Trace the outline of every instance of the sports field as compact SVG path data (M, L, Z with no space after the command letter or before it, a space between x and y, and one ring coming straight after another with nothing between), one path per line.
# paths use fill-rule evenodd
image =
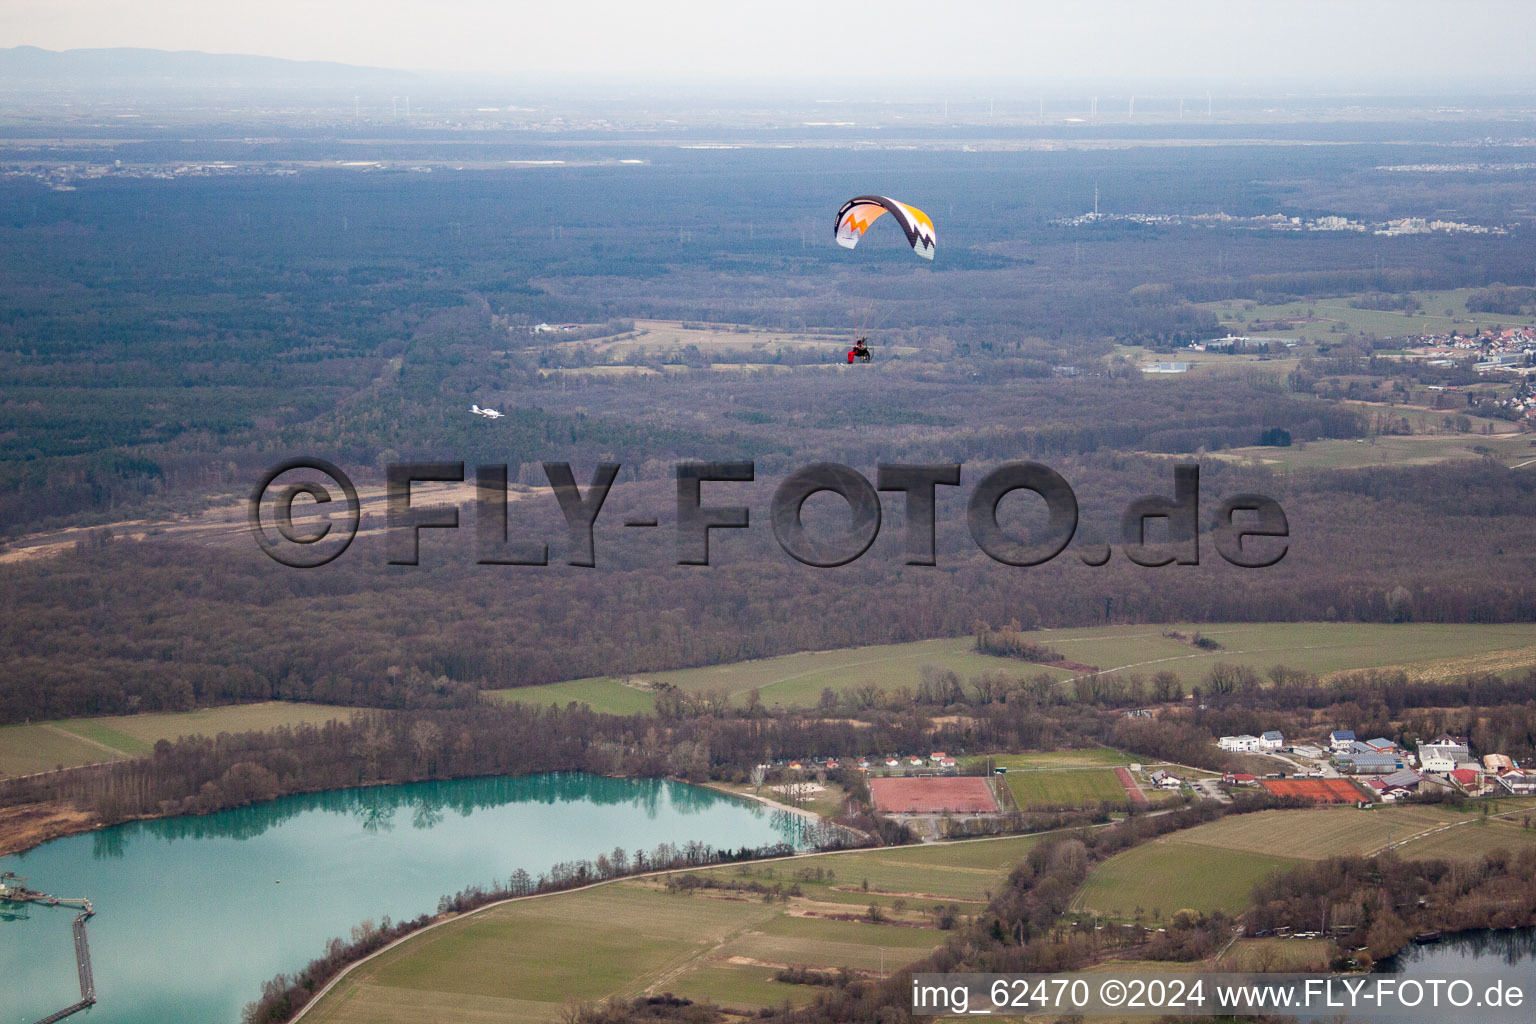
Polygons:
M330 705L271 701L177 713L164 713L67 720L0 727L0 774L20 775L147 754L160 739L174 740L182 736L271 729L282 725L321 724L334 719L350 717L357 709Z
M423 1024L504 1021L544 1024L558 1019L569 1001L667 992L744 1010L810 1001L819 989L773 981L774 972L785 965L887 971L921 957L944 939L927 909L937 903L958 903L962 913L972 913L1037 840L1018 838L833 854L700 871L721 880L801 887L802 895L785 902L766 902L748 893L697 890L692 896L669 893L654 879L631 879L574 892L516 901L452 922L417 937L355 970L303 1020L323 1024ZM878 904L891 921L872 924L865 908Z
M1304 798L1320 804L1353 803L1366 798L1365 794L1348 779L1293 779L1275 780L1261 779L1258 784L1276 796Z
M1011 771L1005 778L1010 793L1021 810L1058 806L1091 807L1105 801L1123 802L1129 798L1127 791L1117 775L1114 768L1020 771Z
M1049 751L1036 751L1014 754L996 754L968 759L967 763L985 760L995 767L1001 767L1013 771L1028 771L1042 769L1054 769L1110 767L1138 762L1138 757L1107 747L1080 748Z
M877 809L887 813L994 813L999 809L986 779L978 777L923 778L882 777L869 780L869 787Z
M1536 665L1536 624L1423 624L1275 623L1131 625L1038 631L1039 640L1079 663L1099 666L1105 672L1149 676L1167 669L1180 677L1186 688L1200 681L1216 661L1247 665L1261 674L1276 663L1325 675L1355 669L1400 666L1440 678L1470 671L1511 672ZM648 681L665 681L693 693L720 688L739 702L754 687L768 706L812 706L826 687L841 693L871 682L887 690L919 684L924 665L954 671L964 680L988 672L1003 672L1022 679L1043 672L1062 680L1072 677L1069 671L976 653L972 637L963 637L788 655L718 666L642 674L629 680L600 677L492 692L498 698L541 702L580 700L599 710L621 713L644 707L649 699L642 686ZM1223 646L1210 651L1162 635L1167 630L1210 637Z

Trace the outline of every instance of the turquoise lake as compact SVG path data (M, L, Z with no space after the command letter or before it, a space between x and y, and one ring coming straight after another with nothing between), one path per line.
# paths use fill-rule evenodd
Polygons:
M721 849L798 842L798 818L753 802L678 783L563 774L509 778L487 778L325 792L204 816L129 823L47 843L24 854L0 858L0 871L15 871L32 888L63 897L88 896L97 912L87 927L99 1004L69 1019L97 1024L238 1024L241 1009L273 975L298 969L362 920L407 919L436 910L439 897L475 884L504 881L520 867L536 877L555 863L696 840ZM79 999L71 929L73 909L34 906L0 916L0 1024L27 1024Z

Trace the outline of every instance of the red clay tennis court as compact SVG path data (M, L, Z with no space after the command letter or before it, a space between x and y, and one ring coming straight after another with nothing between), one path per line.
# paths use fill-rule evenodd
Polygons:
M1260 780L1260 785L1269 792L1277 796L1309 799L1319 803L1354 803L1364 798L1362 794L1350 781L1343 779L1289 779L1285 780Z
M1132 802L1142 805L1147 805L1149 801L1127 768L1122 766L1115 769L1118 778L1128 797Z
M985 778L968 777L897 778L883 777L870 780L869 785L878 811L894 813L995 813L999 809Z

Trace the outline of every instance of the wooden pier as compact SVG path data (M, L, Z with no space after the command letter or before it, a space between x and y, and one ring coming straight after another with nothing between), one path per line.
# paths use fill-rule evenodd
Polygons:
M72 925L73 937L81 999L41 1019L35 1024L54 1024L97 1003L87 935L86 922L95 914L89 898L62 898L26 888L14 873L8 872L0 876L0 901L16 903L33 903L46 906L75 906L81 908Z

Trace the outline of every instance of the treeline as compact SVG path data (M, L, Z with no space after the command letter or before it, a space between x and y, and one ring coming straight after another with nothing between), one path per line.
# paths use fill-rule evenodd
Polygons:
M1018 623L1014 621L996 630L985 624L978 627L975 640L975 648L978 652L1036 663L1049 664L1063 661L1065 656L1045 645L1025 638Z
M1375 961L1395 954L1418 935L1426 933L1525 927L1536 924L1536 849L1524 848L1515 852L1496 850L1470 863L1434 859L1405 861L1390 852L1374 858L1351 857L1320 860L1272 876L1255 887L1252 907L1244 915L1249 933L1262 935L1281 930L1320 930L1339 938L1342 946L1363 949L1352 958L1365 970ZM1483 826L1475 822L1457 827L1475 829Z
M268 800L280 795L422 780L577 771L597 774L747 782L753 767L763 761L844 756L874 749L932 749L932 744L993 749L1015 748L1025 739L1083 743L1102 723L1091 709L1058 708L1042 715L1020 705L966 723L946 723L937 729L922 712L876 714L865 725L790 712L769 716L707 716L664 723L651 716L602 715L574 703L565 706L483 705L468 709L364 713L344 722L283 727L266 732L161 740L148 757L0 782L0 805L66 800L107 824L144 816L196 815ZM856 830L880 835L886 842L905 842L911 837L902 827L870 813L869 791L859 772L840 769L831 776L848 790L850 806L838 820Z

